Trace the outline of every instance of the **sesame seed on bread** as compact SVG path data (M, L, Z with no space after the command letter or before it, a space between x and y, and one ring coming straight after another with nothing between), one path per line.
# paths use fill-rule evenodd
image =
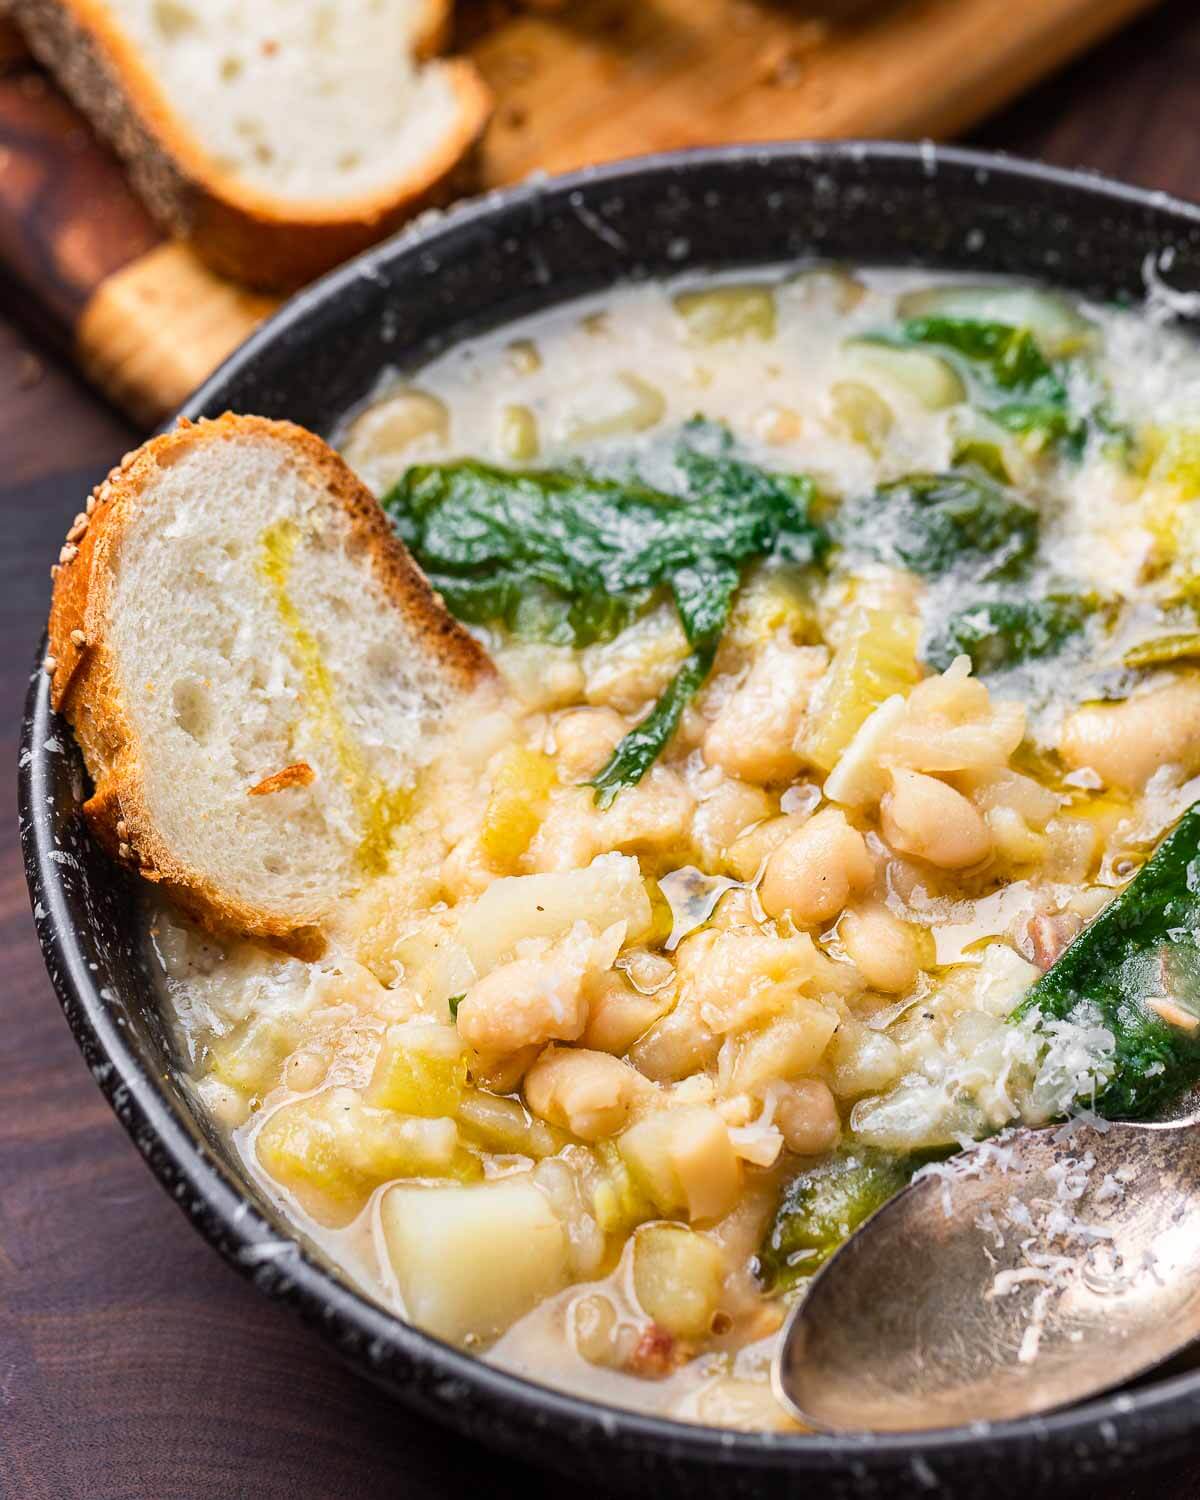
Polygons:
M84 816L109 851L161 886L191 915L215 932L243 934L309 955L323 947L322 927L336 903L379 868L419 771L436 753L440 733L495 682L490 660L475 640L446 612L369 492L324 441L292 423L228 414L214 421L186 422L128 454L89 497L55 563L47 660L54 706L73 726L95 786Z

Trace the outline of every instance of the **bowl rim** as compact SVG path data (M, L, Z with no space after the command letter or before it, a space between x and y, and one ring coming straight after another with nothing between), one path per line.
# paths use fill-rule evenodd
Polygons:
M499 1427L486 1440L515 1452L525 1452L528 1432L551 1425L567 1442L592 1440L692 1464L818 1472L906 1470L924 1482L928 1464L969 1452L973 1459L1001 1459L1018 1448L1101 1447L1133 1458L1151 1428L1156 1441L1180 1440L1200 1426L1200 1371L1178 1374L1129 1392L1119 1391L1047 1416L910 1433L814 1434L751 1432L706 1426L612 1406L535 1382L457 1349L404 1322L323 1269L294 1238L280 1236L239 1187L235 1176L188 1131L160 1079L150 1074L91 972L71 912L44 809L51 797L55 769L47 748L58 723L50 708L49 682L39 665L46 649L43 637L31 681L20 743L19 812L26 877L44 958L67 1021L101 1090L155 1174L222 1257L269 1296L290 1304L346 1357L386 1383L387 1356L394 1353L410 1372L408 1401L453 1424L452 1402L465 1388L523 1424L509 1439ZM656 154L521 183L430 214L299 292L247 339L180 408L178 415L195 419L212 408L215 396L294 326L331 307L356 280L376 277L376 266L437 246L448 236L532 200L554 203L599 185L608 189L644 176L686 176L717 165L785 162L892 165L932 178L943 168L973 175L984 194L991 178L1061 188L1174 219L1200 232L1200 207L1167 194L1140 189L1093 172L1061 168L992 152L864 140L717 146Z

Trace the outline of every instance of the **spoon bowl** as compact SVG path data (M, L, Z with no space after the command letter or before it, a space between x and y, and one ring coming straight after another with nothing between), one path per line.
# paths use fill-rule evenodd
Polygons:
M868 1220L821 1270L786 1327L773 1368L777 1395L799 1419L817 1430L895 1432L942 1428L1042 1414L1111 1389L1165 1362L1200 1336L1200 1130L1182 1126L1098 1123L1053 1129L1016 1129L919 1173L910 1186Z

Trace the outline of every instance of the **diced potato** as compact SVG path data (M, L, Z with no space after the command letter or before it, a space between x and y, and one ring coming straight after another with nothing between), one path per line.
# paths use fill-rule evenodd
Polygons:
M512 868L527 848L541 820L550 791L557 783L554 761L541 752L514 745L504 751L494 775L480 834L480 846L486 858L499 868Z
M725 1122L716 1111L706 1106L685 1106L657 1111L634 1125L619 1138L618 1147L635 1183L663 1214L685 1213L691 1221L708 1221L723 1217L735 1204L741 1184L741 1167L730 1140Z
M826 772L830 771L867 717L893 694L909 692L921 677L916 655L920 624L916 616L888 611L856 610L847 633L811 701L803 749L812 762Z
M939 410L965 401L967 393L962 380L951 364L926 350L897 347L892 345L862 340L848 343L843 352L843 361L848 371L866 381L881 380L908 393L928 410Z
M489 1151L527 1156L537 1159L554 1155L566 1142L564 1135L545 1122L532 1116L519 1101L476 1089L467 1089L458 1107L458 1119L467 1138Z
M708 1335L722 1296L725 1271L724 1257L717 1245L703 1235L682 1226L670 1224L648 1224L635 1235L633 1254L634 1289L640 1306L650 1319L680 1339L699 1339Z
M690 343L702 345L749 337L767 341L775 336L776 313L774 292L766 286L734 285L677 294L673 300L675 310L683 320Z
M223 1037L215 1039L210 1046L209 1073L226 1085L246 1095L262 1097L278 1083L285 1061L298 1043L298 1028L293 1021L271 1016L251 1017Z
M389 1258L409 1317L418 1326L452 1343L491 1341L545 1298L562 1289L569 1277L567 1232L545 1196L527 1175L479 1185L458 1187L396 1187L383 1195L381 1221Z
M605 1052L573 1047L551 1047L546 1050L526 1075L523 1086L526 1101L533 1114L563 1128L579 1139L590 1141L613 1135L625 1126L634 1103L650 1086L642 1075L627 1064Z
M421 997L427 1012L449 1020L448 1000L451 996L465 992L477 978L476 969L464 944L458 940L449 918L438 915L416 925L393 945L394 961L403 975L405 983Z
M436 1023L416 1021L389 1028L366 1094L367 1103L375 1107L421 1117L453 1117L457 1112L466 1082L467 1066L461 1042L453 1028Z
M376 1187L393 1179L436 1177L470 1178L481 1174L479 1160L459 1148L457 1127L452 1120L412 1118L368 1107L355 1090L340 1086L288 1104L273 1113L256 1138L257 1159L268 1174L289 1191L316 1220L332 1227L350 1222Z
M502 878L495 881L481 897L462 911L458 921L458 937L480 975L488 973L520 940L533 937L554 937L568 930L579 919L601 929L620 921L627 922L626 941L635 941L651 927L651 909L636 858L613 853L597 857L584 869L551 874Z

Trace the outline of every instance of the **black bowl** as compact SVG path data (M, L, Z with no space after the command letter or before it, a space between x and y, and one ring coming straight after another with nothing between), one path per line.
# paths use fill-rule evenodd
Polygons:
M1157 257L1183 285L1200 285L1200 210L1099 179L971 153L894 145L849 143L717 149L638 161L508 190L429 219L300 294L241 348L183 409L191 418L231 409L294 419L324 433L369 392L383 367L414 365L449 344L570 297L630 279L810 259L999 272L1054 281L1097 298L1138 300ZM173 1080L171 1047L137 948L129 882L87 837L76 812L86 777L68 727L49 711L47 679L38 670L31 686L21 752L21 833L36 922L51 978L92 1073L159 1180L214 1247L263 1291L309 1320L344 1358L411 1406L487 1444L555 1465L604 1486L766 1497L805 1484L827 1497L884 1497L943 1488L964 1499L1053 1485L1057 1494L1135 1464L1165 1462L1184 1452L1200 1425L1200 1373L1175 1376L1052 1417L910 1437L825 1438L735 1434L631 1414L558 1393L491 1368L396 1320L355 1292L322 1257L299 1244L276 1210L240 1177L228 1153Z

